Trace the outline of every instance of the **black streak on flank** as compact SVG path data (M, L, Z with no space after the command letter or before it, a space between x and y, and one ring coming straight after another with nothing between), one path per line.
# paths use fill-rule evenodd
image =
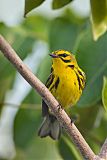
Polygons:
M76 74L79 86L79 90L82 89L81 82L79 77L77 73Z
M54 75L52 74L51 73L46 83L46 87L49 88L51 84L52 84L54 79Z
M74 65L69 65L66 67L69 67L73 69L74 69Z
M74 82L75 87L76 85L76 83Z
M59 77L58 77L55 83L55 88L56 90L58 86L60 81Z
M62 58L61 59L62 61L66 63L72 62L71 61L71 59L67 60L66 60Z
M74 69L75 73L77 77L79 88L79 90L84 88L82 86L81 84L81 80L83 83L83 79L79 77L79 76L76 72L74 68L74 65L69 65L67 66L73 69ZM82 76L83 76L81 72L78 73ZM76 85L76 84L75 83L75 85Z
M52 91L52 89L53 89L55 85L53 84L49 90Z
M79 70L78 69L78 73L82 76L83 76L82 72Z
M84 74L80 71L78 70L79 75L81 76L80 80L82 81L83 86L80 87L83 88L84 88L85 82L85 74Z
M51 74L53 71L53 67L51 67Z

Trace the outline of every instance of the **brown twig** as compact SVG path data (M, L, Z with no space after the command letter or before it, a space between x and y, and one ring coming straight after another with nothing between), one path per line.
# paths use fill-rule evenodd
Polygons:
M84 158L85 159L94 160L96 156L93 152L89 146L86 142L81 134L73 123L71 125L71 120L63 109L61 109L61 105L59 110L59 105L55 98L53 96L45 86L31 71L22 61L16 53L3 37L0 34L0 49L3 53L6 58L11 62L18 71L31 86L38 92L47 104L51 109L67 133L71 138L74 142L75 144L78 148Z
M107 160L107 137L103 145L99 154L99 157L104 159Z

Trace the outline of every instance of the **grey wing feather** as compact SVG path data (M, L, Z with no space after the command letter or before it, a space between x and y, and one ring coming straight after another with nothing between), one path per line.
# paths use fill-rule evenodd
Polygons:
M49 109L47 105L44 101L43 99L42 102L42 116L44 117L48 115L49 113Z
M43 99L42 102L42 116L44 117L48 115L49 114L49 110L48 106L44 101ZM47 88L49 88L53 81L54 77L53 73L52 75L53 69L51 67L51 73L48 78L45 85L46 85Z

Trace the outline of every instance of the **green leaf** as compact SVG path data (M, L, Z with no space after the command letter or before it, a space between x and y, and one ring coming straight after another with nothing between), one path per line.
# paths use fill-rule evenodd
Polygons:
M77 116L77 119L75 123L76 123L76 125L84 137L85 135L87 139L87 135L90 131L91 130L93 129L93 125L95 121L99 111L99 108L102 106L98 104L96 105L82 108L78 107L73 107L71 110L71 118L73 113L74 115L74 112ZM88 118L86 117L90 117L91 114L91 118ZM87 119L87 123L86 124L86 119Z
M31 11L33 9L37 7L45 1L46 0L25 0L25 8L24 15L25 15Z
M106 112L102 109L102 105L99 111L99 113L103 114L99 116L98 114L96 121L97 125L95 124L94 123L94 127L91 131L91 135L96 142L98 146L99 143L99 148L100 150L101 146L104 142L107 136L107 112ZM93 149L96 147L94 145L96 144L93 144ZM97 152L98 154L98 151Z
M11 45L15 50L17 53L21 58L22 59L26 58L27 55L32 52L32 48L36 40L36 36L32 36L32 35L28 33L31 31L26 30L27 26L28 25L22 24L20 26L14 27L8 27L2 23L0 23L0 32L6 39ZM0 76L0 80L5 79L8 77L13 77L15 74L16 70L14 68L7 59L4 58L3 54L0 54L0 74L3 76ZM27 21L26 19L25 21ZM24 26L24 30L23 28ZM11 80L13 80L12 78ZM13 85L13 82L12 83Z
M91 4L92 20L92 24L93 32L94 40L97 40L100 36L106 32L107 28L107 6L106 8L107 4L107 0L90 0Z
M102 99L103 105L106 111L107 111L107 77L104 77L103 80L103 84L102 95Z
M79 33L80 26L78 26L75 24L74 24L68 19L61 17L63 18L56 18L56 19L52 21L49 35L50 45L51 51L54 51L60 49L70 50L72 51L74 47L76 40L77 37Z
M74 0L53 0L52 5L53 10L54 9L58 9L63 7L68 4L72 1Z
M36 15L34 15L27 17L23 22L22 26L23 24L23 32L24 32L30 36L38 39L47 40L48 35L47 32L48 34L49 24L49 20L45 17L43 17L39 15L35 16Z
M86 86L84 90L81 98L78 104L78 105L83 106L89 106L94 104L101 100L101 93L102 89L103 77L105 75L107 75L107 53L106 55L107 47L107 34L106 34L100 38L97 42L94 41L92 37L91 30L88 28L83 34L81 37L78 48L77 55L77 60L81 68L85 71L86 75Z
M42 138L38 137L34 134L34 138L31 140L29 144L26 148L22 149L18 147L16 151L17 151L17 154L14 160L22 160L20 159L27 160L38 160L36 159L41 160L63 160L58 150L57 146L57 142L54 141L49 138L49 137L41 139Z
M21 109L18 113L15 119L15 123L14 127L15 127L14 131L15 140L16 145L22 148L26 147L26 146L29 142L30 141L31 141L33 137L37 135L37 131L39 126L40 119L39 121L40 117L40 110L37 109L37 105L35 105L35 109L27 109L25 108L26 109ZM29 108L30 108L31 105L29 105Z
M7 90L10 89L11 79L12 81L11 77L8 76L6 79L0 79L0 109L3 104L1 103L4 101L4 97L6 93Z
M22 159L22 155L23 157L24 155L23 160L36 159L43 159L45 160L53 158L54 159L58 159L62 160L62 159L58 151L56 144L57 142L52 140L50 137L45 138L41 139L42 138L38 137L38 129L40 126L43 120L43 119L41 116L41 106L39 105L33 105L34 107L34 109L33 109L31 104L29 104L29 109L28 109L24 107L24 109L20 109L20 110L15 119L14 130L14 136L16 147L17 147L21 150L21 154L20 152L17 152L17 156L16 156L15 160L20 159ZM28 107L28 104L27 105Z
M73 160L76 159L77 160L81 160L82 159L74 144L69 140L70 139L65 136L61 136L63 137L58 141L58 145L59 151L64 160L71 160L69 159Z

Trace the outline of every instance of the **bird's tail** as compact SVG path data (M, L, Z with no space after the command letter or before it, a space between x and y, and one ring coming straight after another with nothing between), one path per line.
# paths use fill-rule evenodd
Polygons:
M44 121L42 123L38 132L38 135L42 138L48 136L49 136L53 139L55 140L59 139L61 132L61 127L55 116L51 114L49 114L44 117Z

